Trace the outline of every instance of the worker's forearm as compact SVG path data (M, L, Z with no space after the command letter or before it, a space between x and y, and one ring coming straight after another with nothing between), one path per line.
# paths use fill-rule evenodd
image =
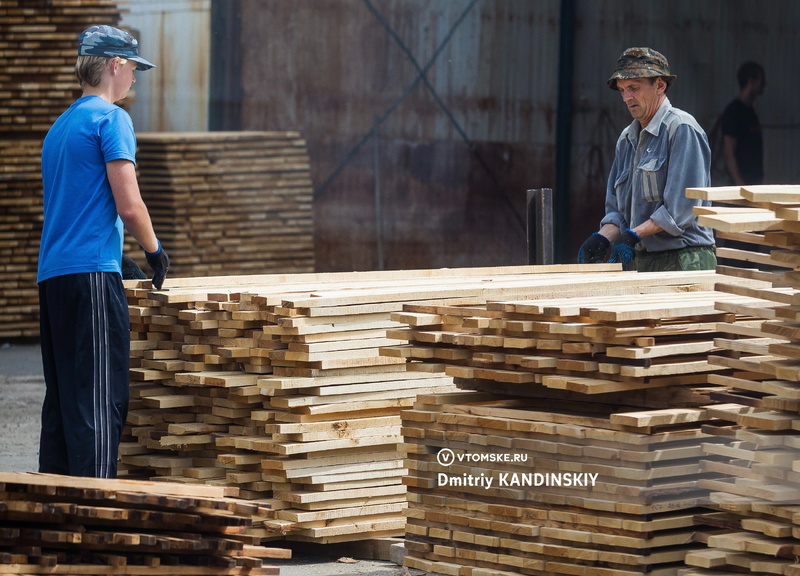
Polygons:
M613 224L607 223L600 228L599 233L613 243L616 238L621 234L621 230L617 225Z
M653 221L654 220L649 219L648 220L637 226L631 229L638 237L642 238L653 235L664 230L659 226Z
M146 252L154 253L158 251L158 243L147 208L141 196L133 163L127 160L114 160L107 163L107 173L118 213L125 227Z
M138 209L129 210L126 214L119 214L126 229L141 246L147 252L154 253L158 251L158 240L152 225L151 219L145 205L142 203Z

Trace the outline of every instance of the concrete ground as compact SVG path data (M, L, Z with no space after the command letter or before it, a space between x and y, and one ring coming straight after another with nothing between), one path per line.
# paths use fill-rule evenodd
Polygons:
M35 343L2 343L0 347L0 472L36 472L38 465L38 451L40 411L44 393L44 387L39 346ZM351 575L374 576L423 576L424 572L408 569L390 561L351 558L345 545L338 547L326 547L314 546L314 554L305 554L295 548L292 560L272 560L271 564L280 567L280 576L330 576Z

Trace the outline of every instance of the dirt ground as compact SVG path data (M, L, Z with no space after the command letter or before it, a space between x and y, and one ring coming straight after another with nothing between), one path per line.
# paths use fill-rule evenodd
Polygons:
M0 347L0 472L35 472L38 468L38 452L40 412L44 394L44 386L39 345L34 343L2 343ZM393 562L357 559L355 563L338 562L339 557L348 556L342 549L331 550L331 556L308 555L295 551L291 560L275 560L272 565L280 566L280 576L344 576L351 575L374 576L421 576L425 573L399 566Z

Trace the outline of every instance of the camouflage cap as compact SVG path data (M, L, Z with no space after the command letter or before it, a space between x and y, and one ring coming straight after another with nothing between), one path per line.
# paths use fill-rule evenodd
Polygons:
M138 41L130 34L122 30L106 25L97 25L84 30L79 37L78 46L78 55L83 55L126 58L137 63L137 70L147 70L156 66L138 55Z
M663 77L669 86L676 79L676 75L670 74L668 61L662 54L650 48L642 47L635 47L626 49L618 60L614 72L607 82L611 89L616 90L617 79L649 78L658 77Z

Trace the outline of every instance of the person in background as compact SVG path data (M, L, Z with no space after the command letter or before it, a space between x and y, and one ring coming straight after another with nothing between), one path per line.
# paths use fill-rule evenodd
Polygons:
M764 68L756 62L750 61L742 64L738 69L737 78L739 89L737 97L728 104L723 112L721 120L721 130L723 137L723 151L726 168L733 184L738 186L762 184L764 178L763 159L763 143L760 122L754 107L755 99L762 94L766 85Z
M129 397L130 325L128 308L121 273L124 226L144 249L147 262L153 271L153 285L159 290L169 268L169 258L155 234L147 208L141 196L135 172L136 141L130 115L114 103L124 98L134 83L134 70L150 70L155 65L140 57L136 38L112 26L92 26L80 34L75 72L83 93L52 125L43 141L41 162L44 196L44 217L39 256L37 282L39 286L41 349L46 389L42 410L39 462L39 472L78 476L116 478L119 442L127 414Z
M610 249L608 261L621 263L626 270L657 271L715 269L716 261L713 230L698 224L692 208L709 202L687 199L685 192L687 187L709 187L711 153L707 136L693 116L672 106L665 93L677 77L670 73L668 61L661 53L647 47L634 47L624 51L607 83L612 90L617 90L634 120L617 139L614 159L607 182L605 214L600 223L600 229L589 237L579 249L578 263L605 262Z

